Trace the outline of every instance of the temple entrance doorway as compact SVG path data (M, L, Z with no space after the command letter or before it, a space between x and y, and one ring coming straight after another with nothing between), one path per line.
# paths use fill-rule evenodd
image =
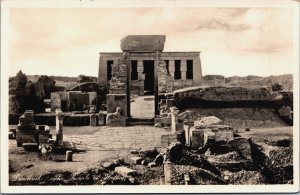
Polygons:
M133 98L131 94L131 101L130 105L131 109L131 118L134 119L153 119L155 115L155 107L154 84L154 79L155 74L154 69L154 60L143 60L143 73L145 77L144 84L144 89L143 94L145 95L133 96Z
M154 60L144 60L143 63L144 71L143 73L145 74L144 87L144 95L154 95Z

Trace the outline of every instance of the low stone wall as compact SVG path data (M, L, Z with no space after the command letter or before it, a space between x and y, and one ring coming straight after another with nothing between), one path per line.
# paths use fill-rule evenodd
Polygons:
M287 126L285 122L281 120L277 114L275 109L261 108L263 109L257 108L192 108L186 110L183 112L179 113L178 118L179 116L179 121L184 122L182 121L188 120L193 121L206 116L215 116L224 121L224 125L230 126L234 128L264 128L272 127Z
M70 113L65 113L63 123L63 125L68 126L86 126L90 125L90 114L76 114L74 115ZM34 117L35 124L40 125L56 126L55 125L55 113L50 113L52 114L46 113L48 114L35 114ZM9 114L9 124L12 125L16 125L18 124L18 120L21 115L22 114Z
M174 105L180 109L198 107L214 107L218 108L223 107L255 107L280 108L284 103L284 98L282 94L270 92L268 89L262 87L260 88L229 87L192 87L188 88L177 90L173 92L174 101Z

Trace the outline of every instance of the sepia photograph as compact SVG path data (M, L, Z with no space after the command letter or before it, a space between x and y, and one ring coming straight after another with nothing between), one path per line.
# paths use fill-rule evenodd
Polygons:
M288 0L284 1L215 1L172 0L159 2L126 0L100 1L95 0L37 1L3 0L1 7L1 192L33 192L38 189L45 192L80 192L86 189L90 192L198 192L249 192L299 192L299 14L300 6L299 1Z

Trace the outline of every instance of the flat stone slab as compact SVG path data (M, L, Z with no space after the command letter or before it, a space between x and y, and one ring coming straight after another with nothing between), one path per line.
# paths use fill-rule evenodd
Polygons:
M133 176L137 174L137 171L124 166L120 166L115 168L115 172L116 172L125 177L129 177Z
M132 159L131 157L131 162L134 164L139 164L137 165L141 164L141 163L143 159L140 157L133 157Z
M164 35L131 35L124 37L121 41L121 49L124 51L161 51L164 49L164 45L166 38L166 36Z

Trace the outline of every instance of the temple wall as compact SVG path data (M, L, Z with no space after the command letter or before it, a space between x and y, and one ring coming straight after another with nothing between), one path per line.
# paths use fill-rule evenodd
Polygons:
M167 60L169 64L167 74L164 71L164 69L158 68L158 77L159 92L163 93L167 90L173 90L180 89L186 87L197 86L201 85L202 81L202 73L200 57L200 52L162 52L160 58L163 61ZM131 53L130 60L136 60L138 64L138 80L131 80L130 84L132 93L142 95L144 88L144 80L145 74L143 74L143 60L155 60L155 53ZM107 80L107 60L113 60L115 65L122 56L122 53L100 53L99 66L98 83L104 86L110 86L112 80ZM186 79L187 65L187 60L193 60L193 79ZM181 62L180 70L181 78L176 80L174 75L175 71L175 60L180 60ZM168 83L170 86L164 86L163 82L164 83Z

